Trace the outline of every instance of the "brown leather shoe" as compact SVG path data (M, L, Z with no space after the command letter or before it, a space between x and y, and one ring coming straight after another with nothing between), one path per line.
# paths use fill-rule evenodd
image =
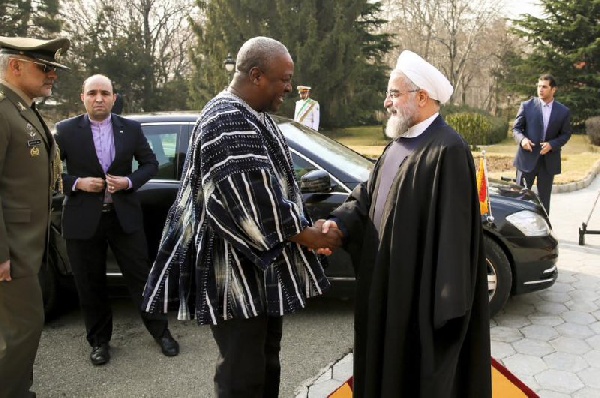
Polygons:
M165 356L177 356L179 353L179 345L177 341L173 338L168 328L163 334L163 336L159 338L155 338L155 341L160 345L162 352Z
M98 346L94 346L90 355L90 359L93 365L97 366L106 364L110 359L109 347L107 343L104 343Z

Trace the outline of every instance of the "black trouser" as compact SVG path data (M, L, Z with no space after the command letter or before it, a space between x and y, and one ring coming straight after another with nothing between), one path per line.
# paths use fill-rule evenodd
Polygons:
M549 214L551 193L553 184L554 174L550 174L546 169L544 160L540 158L534 170L530 172L525 172L517 169L516 176L517 184L524 186L527 188L531 189L535 178L537 177L537 189L538 195L548 214Z
M141 306L143 290L149 273L149 264L145 234L142 229L129 234L123 231L118 220L115 211L103 212L98 228L94 236L90 239L83 240L67 239L67 250L78 292L87 332L87 340L91 346L96 346L110 341L112 333L112 314L107 289L106 266L107 249L109 244L114 254L136 308L141 314L144 324L152 336L156 338L162 337L168 326L167 317L163 315L155 315L141 312Z
M281 346L282 332L282 317L273 317L263 315L248 319L235 319L224 321L215 326L210 326L219 350L219 354L214 381L217 398L277 398L279 394L280 374L280 368L279 354Z

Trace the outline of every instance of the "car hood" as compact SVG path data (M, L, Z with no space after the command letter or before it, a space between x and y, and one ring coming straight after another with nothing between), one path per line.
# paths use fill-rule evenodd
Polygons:
M500 181L490 181L489 186L490 201L492 206L512 207L515 211L524 210L531 210L540 213L545 213L537 195L531 190L518 185Z

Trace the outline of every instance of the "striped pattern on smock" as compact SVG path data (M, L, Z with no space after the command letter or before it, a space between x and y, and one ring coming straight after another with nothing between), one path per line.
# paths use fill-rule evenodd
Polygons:
M258 113L233 94L224 91L206 105L195 126L184 166L182 182L175 201L168 214L156 260L149 275L144 294L143 310L149 312L167 312L173 303L179 303L179 319L189 319L194 314L199 324L214 324L232 318L249 318L265 313L271 316L279 316L293 312L306 306L306 298L320 294L330 285L317 256L311 251L286 239L301 232L310 222L294 177L294 171L286 140L271 117L265 113Z

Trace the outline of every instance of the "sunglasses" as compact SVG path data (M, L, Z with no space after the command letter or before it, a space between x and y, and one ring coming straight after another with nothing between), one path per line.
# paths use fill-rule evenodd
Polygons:
M12 58L21 61L23 61L35 64L37 68L45 74L52 72L56 72L57 68L57 67L53 66L27 59L21 58Z

